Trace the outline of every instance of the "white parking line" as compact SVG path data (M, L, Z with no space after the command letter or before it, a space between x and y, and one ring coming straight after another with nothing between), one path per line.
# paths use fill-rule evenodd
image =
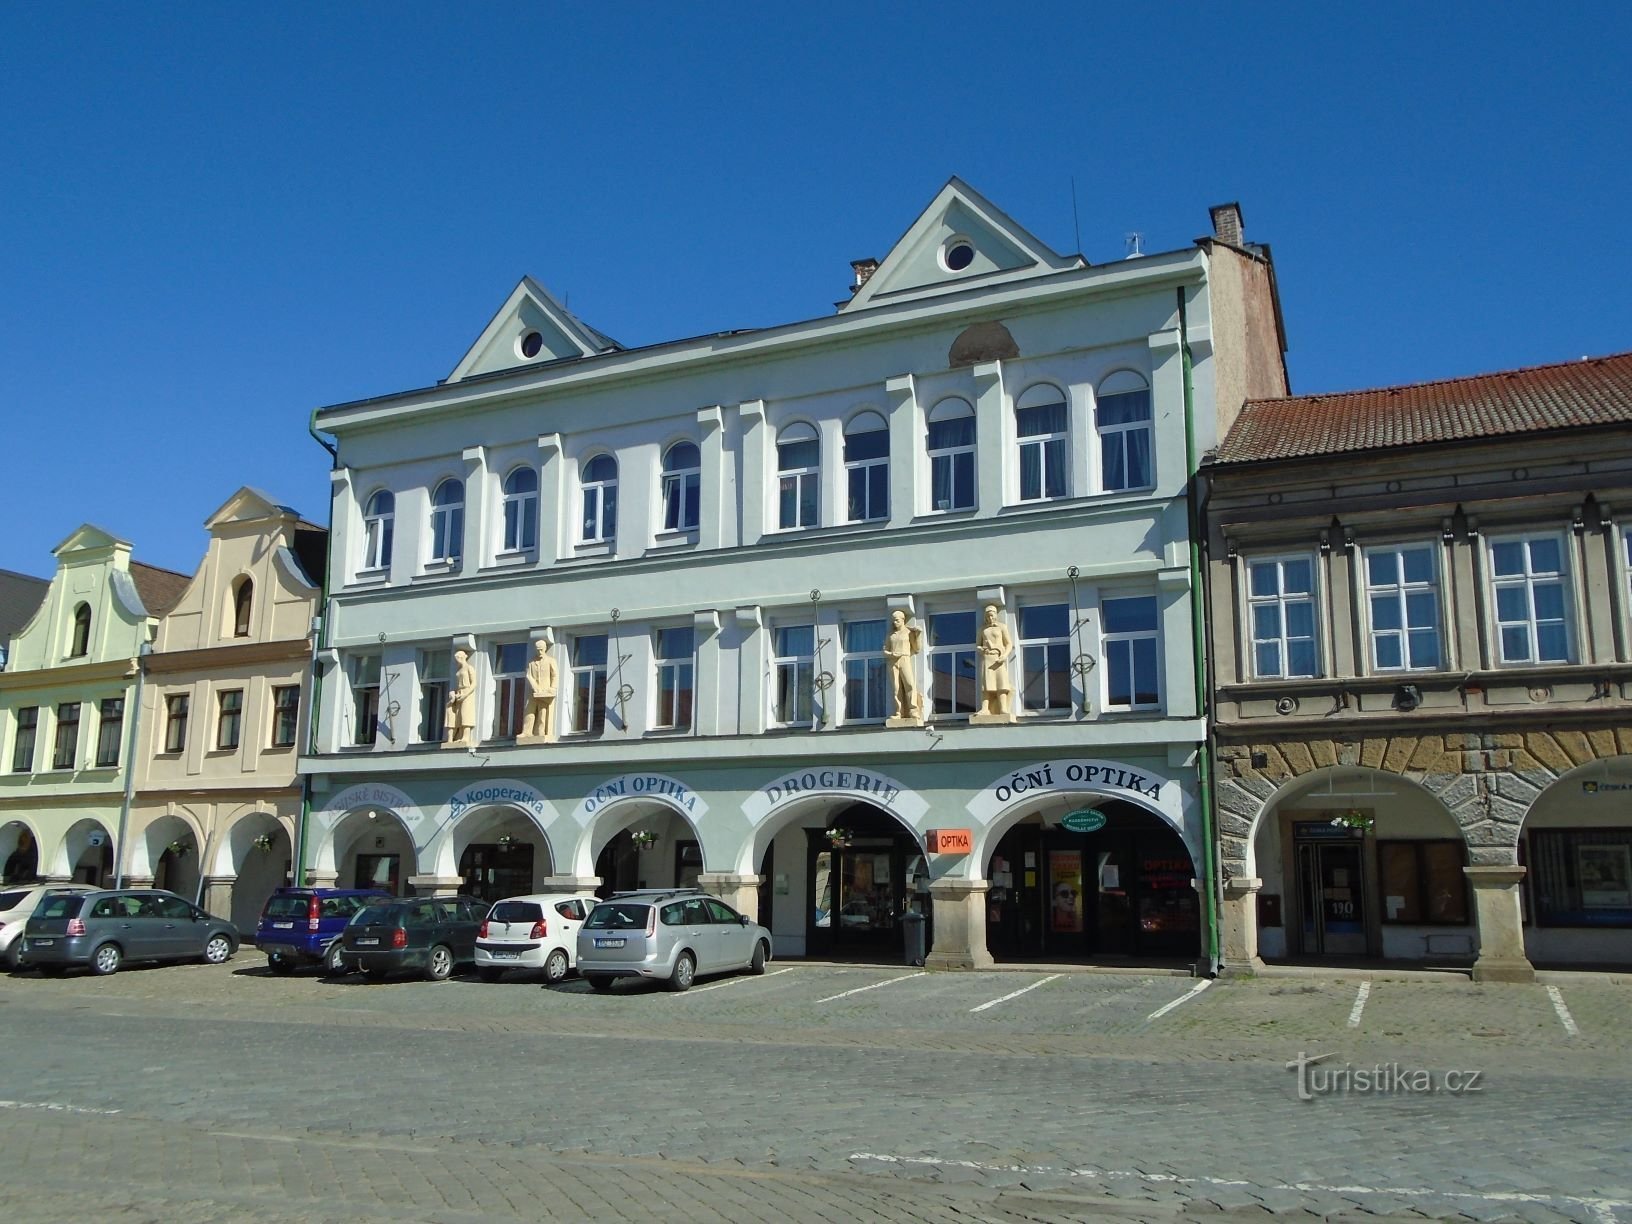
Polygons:
M1555 1011L1567 1033L1572 1036L1579 1036L1579 1030L1566 1005L1558 987L1549 985L1546 990L1553 1004Z
M0 1100L0 1109L27 1110L39 1110L77 1114L105 1116L116 1116L122 1111L115 1109L111 1110L89 1107L84 1107L54 1102L27 1102L8 1100Z
M1349 1015L1347 1023L1348 1027L1355 1028L1359 1026L1364 1008L1371 990L1371 981L1362 981L1358 989L1356 1000Z
M706 986L693 989L692 993L700 993L737 984L741 982L755 980L753 976L739 976L731 978ZM793 966L771 971L759 976L764 977L775 976L792 971Z
M971 1013L981 1012L1002 1003L1013 999L1063 976L1062 974L1055 974L1046 977L1025 987L970 1009Z
M847 997L855 994L893 984L897 982L928 975L926 971L921 971L917 973L903 975L870 985L857 988L824 998L816 1000L817 1003L823 1003Z
M1157 1009L1146 1017L1147 1022L1154 1021L1196 996L1213 984L1214 979L1207 978L1201 980L1186 993Z

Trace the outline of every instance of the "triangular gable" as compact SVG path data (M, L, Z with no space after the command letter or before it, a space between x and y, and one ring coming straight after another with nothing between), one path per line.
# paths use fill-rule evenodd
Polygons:
M131 544L89 523L82 525L51 550L59 559L67 552L114 548L131 549Z
M238 490L205 521L206 530L214 531L217 527L236 522L257 522L272 518L298 518L297 512L289 507L276 503L266 493L245 485Z
M447 379L454 383L470 375L588 356L622 347L580 320L557 299L530 277L524 277ZM537 352L528 357L523 346L528 336L535 333L541 338Z
M954 177L946 184L849 301L840 306L841 311L955 290L966 285L1069 270L1087 266L1080 256L1060 256L971 187ZM946 258L951 247L964 245L964 239L971 252L967 266L950 267Z

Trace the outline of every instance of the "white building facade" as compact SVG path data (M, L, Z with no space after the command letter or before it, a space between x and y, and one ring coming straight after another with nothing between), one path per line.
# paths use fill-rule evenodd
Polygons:
M534 281L524 279L447 381L433 387L320 410L313 423L336 447L327 602L300 863L308 881L485 895L698 883L771 927L778 955L898 958L906 912L928 918L932 964L967 967L1005 958L1208 958L1210 857L1197 764L1205 736L1198 700L1188 475L1244 396L1286 393L1278 310L1268 249L1246 246L1235 206L1215 210L1215 234L1190 248L1100 267L1052 251L964 183L950 181L882 262L857 264L857 288L834 316L626 351L578 320ZM530 698L545 672L554 672L548 727ZM896 703L902 673L917 697Z

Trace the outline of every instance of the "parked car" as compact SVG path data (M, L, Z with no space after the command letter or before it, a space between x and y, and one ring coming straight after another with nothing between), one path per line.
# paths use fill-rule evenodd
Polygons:
M415 969L434 982L446 979L459 967L474 964L476 936L488 906L477 898L455 897L369 899L357 910L342 933L340 959L345 967L358 969L373 979Z
M276 974L286 974L303 965L322 964L329 973L341 973L340 936L353 915L369 898L389 898L389 894L379 889L366 890L300 887L281 887L269 898L260 917L255 936L256 946L267 954L269 969Z
M588 914L600 902L593 894L563 895L521 895L495 902L479 928L475 952L476 971L484 981L498 981L508 969L542 970L547 985L563 980L577 961L577 934Z
M75 884L9 885L0 890L0 956L8 968L16 971L24 926L41 899L50 892L77 893L96 891L95 886Z
M87 966L97 975L114 974L125 962L199 959L211 964L224 963L237 951L237 930L228 920L212 916L184 898L168 891L123 889L68 893L47 892L27 921L19 955L20 964L54 977L74 966Z
M578 935L577 969L595 990L609 990L619 976L661 979L675 992L689 989L697 975L742 970L760 975L771 958L771 932L717 899L694 889L649 889L617 894L593 908Z

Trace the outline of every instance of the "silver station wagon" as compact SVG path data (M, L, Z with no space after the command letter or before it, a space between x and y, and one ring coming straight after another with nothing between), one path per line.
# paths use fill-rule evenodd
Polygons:
M693 889L653 889L619 893L594 907L577 936L577 968L595 990L608 991L619 976L663 980L671 990L686 991L698 975L745 970L760 975L771 958L771 933L716 898Z

